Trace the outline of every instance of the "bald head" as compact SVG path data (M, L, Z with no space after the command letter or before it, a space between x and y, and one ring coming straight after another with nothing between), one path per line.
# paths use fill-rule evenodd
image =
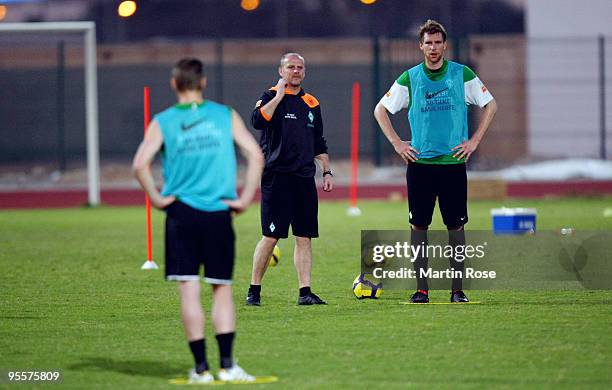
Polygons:
M305 64L304 59L299 53L286 53L281 58L278 70L279 74L286 82L289 87L298 91L305 76Z
M291 52L283 55L280 60L280 67L282 68L290 58L295 58L299 59L305 66L305 62L304 57L297 53Z

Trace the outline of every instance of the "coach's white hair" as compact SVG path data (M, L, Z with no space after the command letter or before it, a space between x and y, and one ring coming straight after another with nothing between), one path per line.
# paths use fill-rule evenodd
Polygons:
M305 61L303 56L298 53L294 52L291 52L283 54L280 60L280 67L281 67L285 64L289 57L295 57L299 58L305 65Z

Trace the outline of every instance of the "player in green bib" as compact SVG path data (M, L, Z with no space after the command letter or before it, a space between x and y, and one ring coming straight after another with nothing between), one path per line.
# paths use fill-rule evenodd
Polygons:
M427 244L427 230L431 222L436 200L438 201L443 220L449 232L449 243L454 247L465 245L464 225L468 222L467 207L467 185L466 162L478 146L490 125L497 110L495 99L474 72L466 66L443 58L447 45L447 35L443 25L429 19L419 30L419 46L424 55L424 61L406 71L398 78L376 106L374 115L384 134L407 165L406 173L411 227L411 244L415 246ZM417 276L417 290L410 299L415 303L429 303L427 278L419 276L427 268L428 258L423 256L416 259L414 266ZM389 113L394 114L407 107L412 136L410 141L402 141L390 121ZM468 135L467 105L477 105L485 110L471 139ZM452 282L450 302L469 302L462 289L462 277L455 277ZM450 259L450 268L463 272L464 263Z
M216 383L208 367L204 335L204 315L200 298L200 270L204 265L204 281L212 286L213 306L211 312L220 358L219 380L225 382L254 382L256 378L248 374L233 361L232 353L236 318L232 295L232 278L235 256L235 239L232 223L232 214L244 211L249 205L257 189L264 163L260 148L240 117L232 108L203 98L202 92L206 83L202 62L193 58L186 58L179 61L172 70L171 86L176 94L178 103L157 114L149 126L133 162L135 176L151 200L152 205L166 212L165 250L165 274L167 280L179 282L182 320L188 343L194 358L194 367L189 374L189 383L197 384ZM236 160L234 142L247 160L245 184L240 197L236 190ZM161 152L164 183L161 193L156 188L150 166L157 152Z

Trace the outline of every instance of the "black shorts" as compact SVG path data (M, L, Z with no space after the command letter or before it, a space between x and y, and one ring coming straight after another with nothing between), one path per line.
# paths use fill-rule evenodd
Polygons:
M314 238L318 236L318 201L315 181L313 177L302 177L286 173L264 171L261 182L261 220L262 234L269 237L280 238L287 238L290 224L294 236Z
M176 201L165 209L166 213L165 250L165 275L167 280L187 281L200 279L200 267L204 264L204 280L211 284L231 284L234 264L235 240L230 211L206 212L195 209L179 201Z
M436 198L439 202L439 206L444 223L449 229L465 225L468 221L467 206L467 176L465 163L444 165L438 164L408 163L406 176L409 208L411 224L418 227L427 227L431 224Z

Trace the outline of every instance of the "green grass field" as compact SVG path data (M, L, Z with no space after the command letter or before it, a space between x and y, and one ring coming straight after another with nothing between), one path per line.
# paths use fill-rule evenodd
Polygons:
M355 300L349 287L359 271L360 229L406 229L408 209L404 202L362 202L363 217L345 217L345 203L322 203L319 211L321 238L314 241L313 289L330 303L323 307L297 307L297 280L292 262L292 241L281 241L283 256L278 267L269 270L264 281L261 307L245 307L243 301L249 281L252 250L260 237L257 206L234 221L238 237L235 282L238 324L235 354L242 366L255 375L277 375L280 382L256 387L281 389L314 388L610 388L612 367L612 291L473 291L467 294L481 305L400 305L412 292L386 291L381 300ZM162 281L163 272L139 270L146 257L144 208L106 208L0 212L0 369L63 369L65 388L173 388L168 379L185 375L192 363L179 318L179 302L175 284ZM575 199L506 201L503 205L538 208L538 230L568 227L585 230L612 230L612 218L603 218L602 209L612 206L612 198L581 198ZM490 229L489 208L502 206L500 202L470 202L470 229ZM163 213L154 212L154 259L163 265ZM211 327L207 327L208 355L215 371L218 365L217 350ZM432 301L448 301L448 291L432 291ZM204 290L205 307L210 308L209 289ZM438 215L433 228L443 228Z

